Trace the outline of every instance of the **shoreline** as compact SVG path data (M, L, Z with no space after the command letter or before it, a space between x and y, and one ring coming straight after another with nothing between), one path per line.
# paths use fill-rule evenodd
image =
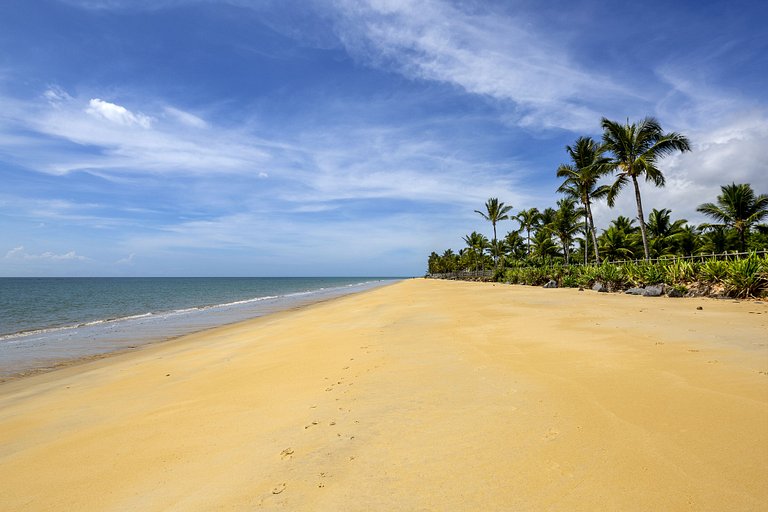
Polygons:
M193 334L104 359L0 384L0 497L14 510L76 509L81 510L209 510L213 508L279 510L600 510L754 510L768 501L768 428L768 305L701 299L680 300L450 281L414 279Z
M54 371L65 368L135 351L145 347L167 342L189 335L200 333L210 330L247 321L285 311L289 311L346 296L364 292L396 283L404 278L387 278L385 283L383 280L360 283L361 289L349 292L347 287L332 288L312 291L318 294L307 299L305 294L294 294L276 297L267 297L268 301L261 303L254 299L244 301L261 307L252 312L246 317L225 318L219 323L204 322L191 328L173 327L174 323L178 323L178 319L174 319L170 328L162 325L157 328L155 332L135 339L127 337L123 340L118 337L100 351L67 357L29 360L28 366L16 371L5 371L0 366L0 384ZM64 326L51 329L56 333L65 331L76 338L79 331L98 325L117 323L133 320L133 316L106 321L91 322L82 325ZM221 304L194 308L188 311L198 314L218 313L231 304ZM14 337L24 343L24 338L40 332L45 333L48 329L26 333L14 333ZM162 317L169 312L158 312L158 316ZM163 334L164 329L169 333Z

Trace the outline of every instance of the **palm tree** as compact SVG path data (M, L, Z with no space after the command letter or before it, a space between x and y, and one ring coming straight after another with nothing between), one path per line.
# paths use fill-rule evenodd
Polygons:
M624 232L629 235L637 232L638 227L633 225L636 219L630 219L626 217L620 215L610 223L609 227L613 227Z
M700 227L703 232L702 239L702 244L701 251L705 253L719 254L724 252L734 245L736 245L732 243L733 231L728 231L725 225L720 225L702 224Z
M608 195L608 204L612 207L619 192L630 180L634 187L638 216L640 224L645 260L650 259L650 254L638 181L638 177L642 177L659 187L664 186L665 179L656 162L660 158L677 151L690 151L690 143L686 137L675 132L665 133L656 119L648 117L637 123L622 124L603 118L601 123L604 131L603 142L605 149L613 154L610 164L617 173L617 177Z
M512 209L511 205L507 206L496 198L489 198L485 204L486 211L485 213L479 210L475 210L475 212L481 215L486 220L491 221L493 228L493 246L497 245L497 239L496 224L500 221L509 219L508 212ZM498 262L496 255L494 255L494 261Z
M686 225L681 230L670 237L679 254L686 256L692 256L698 252L699 252L703 245L703 241L696 226Z
M631 235L629 235L624 231L611 225L608 229L604 230L599 239L600 249L602 251L606 261L624 259L630 259L634 257L634 242Z
M649 243L653 251L655 257L665 256L671 248L675 236L684 230L683 226L688 222L684 218L671 222L671 209L664 208L660 210L653 209L649 215L647 227L648 233L650 238Z
M509 231L503 239L505 252L511 259L522 259L527 253L525 243L523 239L518 231Z
M533 241L534 242L532 255L537 257L544 261L559 256L558 246L552 241L551 232L547 229L541 229L536 231Z
M540 216L540 212L536 207L525 210L521 210L515 218L520 224L522 229L526 230L527 240L527 255L530 256L531 252L531 230L537 226Z
M463 238L470 252L474 271L479 269L477 268L482 264L483 270L485 267L484 254L486 249L490 246L488 239L483 235L473 231L472 233L463 237Z
M756 197L752 187L748 184L733 184L721 186L722 194L717 197L717 204L707 203L700 205L696 210L719 221L721 224L713 224L709 226L723 226L733 228L738 234L741 252L746 250L746 237L752 226L768 216L768 195L762 194Z
M570 249L574 236L579 230L578 217L583 214L580 210L575 208L575 200L571 198L565 198L558 201L558 209L552 222L549 224L548 229L560 239L566 264L570 263Z
M540 213L537 223L537 227L546 227L554 221L557 212L554 208L548 207Z
M595 259L599 263L600 259L596 235L591 208L591 200L606 197L610 190L608 186L597 186L597 180L611 170L608 166L609 160L603 156L604 149L590 137L579 137L573 146L566 146L566 150L572 160L572 164L561 164L557 170L557 176L565 179L557 191L577 199L583 204L585 216L585 265L588 258L588 238L591 233L595 254Z

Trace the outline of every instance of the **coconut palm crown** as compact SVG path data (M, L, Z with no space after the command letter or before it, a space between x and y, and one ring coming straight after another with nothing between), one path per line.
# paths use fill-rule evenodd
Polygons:
M678 151L682 152L690 151L690 142L685 136L675 132L664 133L658 121L650 116L637 123L629 123L623 124L603 118L601 124L604 131L603 138L603 145L612 155L610 164L616 173L616 178L607 196L609 206L613 206L618 193L631 181L634 188L645 259L650 259L650 255L638 178L643 177L657 187L662 187L665 183L664 175L657 165L658 159Z
M604 148L590 137L579 137L573 146L566 146L566 150L571 159L572 164L561 164L558 168L556 173L559 178L566 178L557 191L580 201L584 207L585 223L585 236L591 236L595 254L595 260L599 263L600 259L596 233L591 208L592 200L606 197L611 189L606 185L598 187L597 183L600 178L611 170L609 165L610 160L604 156ZM585 250L585 264L588 256L588 250Z
M733 184L720 187L722 192L717 198L717 203L704 203L697 208L698 211L721 222L720 223L707 225L709 227L727 227L732 228L738 233L741 252L746 250L746 237L751 227L768 217L768 195L764 194L756 196L750 184Z
M476 209L475 212L481 215L485 219L491 222L493 227L493 237L492 244L496 246L497 240L496 224L503 220L507 220L510 218L508 213L513 207L510 205L508 206L498 200L498 198L490 198L485 202L486 213Z
M514 217L520 223L521 229L526 231L527 239L527 255L530 256L531 252L531 230L537 226L541 215L538 209L534 207L526 210L522 210Z

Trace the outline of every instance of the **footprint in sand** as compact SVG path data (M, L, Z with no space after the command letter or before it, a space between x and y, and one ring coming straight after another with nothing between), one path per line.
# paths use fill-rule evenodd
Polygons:
M282 493L285 489L286 487L286 483L281 483L277 485L272 489L272 494L278 494Z
M699 349L690 349L687 351L695 353L697 352L701 352L700 351Z
M281 459L285 460L286 459L291 459L295 451L291 448L285 448L281 453Z
M558 437L560 432L554 429L549 429L547 433L543 436L543 439L548 440L552 440Z

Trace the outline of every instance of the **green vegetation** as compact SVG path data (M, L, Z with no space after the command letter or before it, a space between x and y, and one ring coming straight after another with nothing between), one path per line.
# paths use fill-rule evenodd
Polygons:
M768 219L768 194L756 194L749 184L724 185L714 203L702 203L697 210L715 221L696 226L683 219L674 219L670 208L652 209L647 218L643 214L639 177L658 187L664 186L664 175L658 164L661 158L672 153L691 151L687 137L677 133L664 133L656 119L647 118L639 122L622 124L602 119L603 139L601 144L588 137L579 137L572 146L565 146L570 162L556 168L556 176L564 180L557 191L564 195L555 208L528 208L511 215L512 208L495 198L488 199L483 210L474 210L493 225L493 240L476 231L463 237L465 246L456 253L451 249L429 255L428 272L432 274L482 271L492 273L494 279L515 284L542 285L553 279L561 287L590 287L597 283L614 290L663 284L677 296L688 294L723 294L736 297L754 297L768 293L768 256L763 251L768 248L768 225L760 223ZM620 215L598 234L592 215L593 204L604 199L611 208L620 191L631 182L634 189L638 215L634 220ZM498 240L496 227L504 221L515 221L519 225ZM741 251L743 257L719 259L713 255ZM600 184L604 178L613 184Z
M504 270L497 278L501 282L539 286L553 280L561 287L580 287L589 288L598 283L605 285L609 290L618 291L633 287L642 287L664 283L669 289L673 289L679 294L716 295L720 294L735 297L758 297L768 291L768 255L759 256L753 253L742 259L726 261L712 259L701 261L675 260L652 262L635 262L591 264L589 265L567 266L557 263L546 266L511 267Z

